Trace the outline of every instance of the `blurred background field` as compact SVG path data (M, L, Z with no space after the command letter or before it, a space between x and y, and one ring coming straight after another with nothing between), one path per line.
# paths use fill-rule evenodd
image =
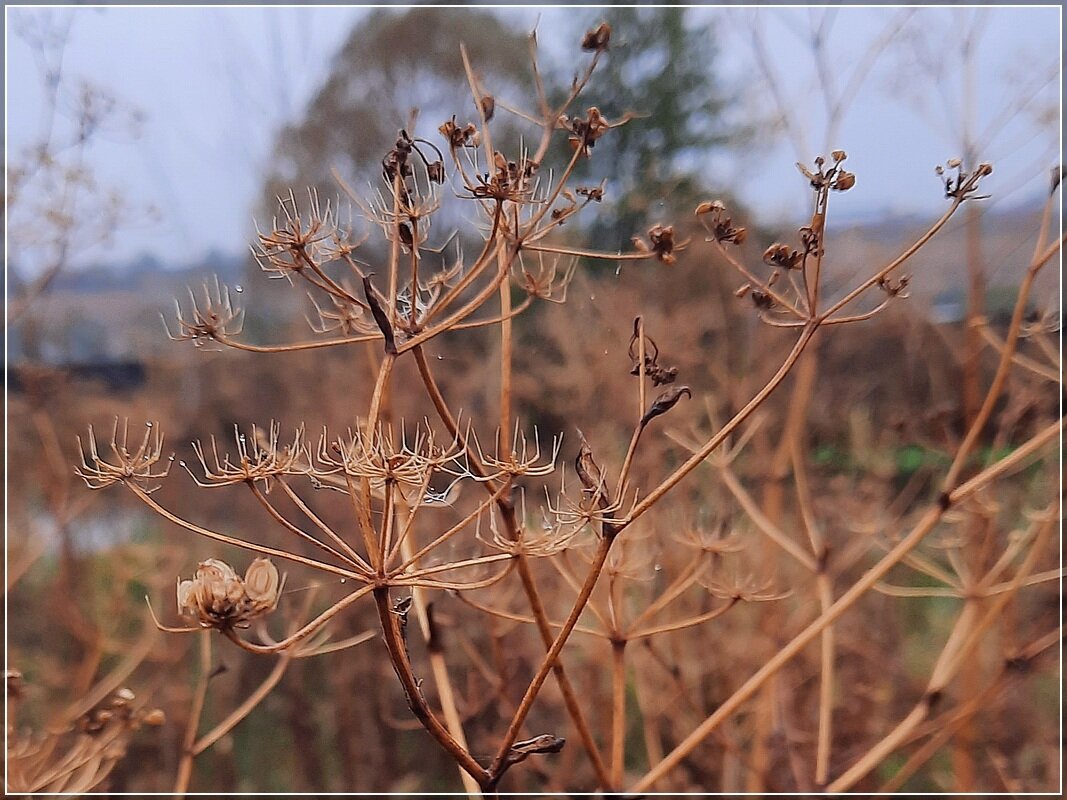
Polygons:
M741 256L756 269L763 249L810 219L809 190L793 164L843 147L857 187L835 198L828 225L827 284L846 287L909 245L947 206L934 166L954 157L994 163L982 201L967 206L909 265L908 297L872 320L823 333L811 374L795 376L761 409L746 449L728 469L704 465L618 554L629 603L661 592L693 556L685 534L708 528L745 534L744 560L786 598L747 605L715 622L633 644L625 772L640 777L818 612L803 571L760 536L730 479L792 537L803 538L793 470L779 448L793 407L803 407L803 455L813 507L834 558L833 581L846 588L937 494L939 482L997 365L997 352L1036 239L1060 140L1059 9L332 9L116 9L7 9L7 667L22 674L7 735L64 725L96 687L128 686L167 721L131 732L101 791L170 791L198 671L196 639L155 632L143 600L172 620L174 583L207 557L248 558L170 526L123 492L90 493L73 472L87 426L108 433L116 417L159 424L178 460L193 462L192 439L230 441L236 425L345 429L371 394L374 367L357 348L267 355L169 341L159 315L173 319L173 301L218 276L247 310L242 342L265 345L312 338L303 290L266 277L247 249L290 188L345 202L331 170L362 192L380 178L381 160L405 125L436 142L442 121L475 114L458 52L461 41L498 99L499 137L518 146L520 129L505 107L524 107L532 89L526 39L535 24L546 82L566 88L575 72L579 34L605 18L613 28L612 48L584 98L614 120L628 110L640 115L605 139L580 180L607 185L605 203L566 229L575 245L619 251L655 223L672 223L691 244L672 265L578 263L566 305L538 304L516 319L516 407L525 427L564 437L560 462L571 466L581 430L610 463L622 460L632 424L629 340L637 314L695 396L677 408L632 472L635 485L651 485L688 454L677 442L696 441L744 404L790 348L790 333L765 326L734 295L739 281L707 247L692 212L699 201L722 198L750 234ZM456 791L456 768L413 721L377 639L355 649L296 662L251 716L197 759L193 791ZM882 789L976 697L985 698L898 787L907 791L1047 791L1059 785L1057 647L1012 673L1004 656L1060 624L1059 553L1054 536L1032 571L1045 577L1018 595L940 707L948 710L888 756L855 789ZM938 591L871 592L837 624L838 678L831 776L844 771L917 703L962 602L922 571L902 564L886 583ZM660 788L678 791L810 791L818 702L819 647L810 646L748 710L710 739ZM530 625L486 616L446 595L436 603L469 740L489 753L542 649ZM976 471L1059 418L1062 384L1024 369L1014 373L971 462ZM492 332L451 333L427 345L445 391L473 419L490 418L499 389ZM988 497L976 540L1001 545L1031 523L1028 514L1059 496L1057 455L1048 452ZM199 523L239 535L264 536L263 510L237 490L200 491L178 466L155 497ZM218 641L204 727L219 721L268 676L275 663ZM1019 353L1056 375L1060 278L1054 267L1039 275ZM565 659L599 732L610 729L609 644L577 634ZM504 790L582 790L595 785L575 739L560 754L515 768ZM922 556L950 573L968 551L951 532L933 534ZM565 616L575 592L558 570L538 565L553 620ZM569 737L559 693L550 682L530 724ZM336 640L377 628L371 609L359 607L336 621ZM452 196L441 221L466 243L473 212ZM431 405L399 397L397 418L432 414ZM711 597L693 592L679 600L690 614L706 613ZM328 519L342 516L343 498L315 495ZM287 567L294 599L315 577ZM544 488L531 481L526 494L532 519ZM514 586L485 597L510 608ZM396 382L418 382L413 368L401 362ZM566 562L577 573L586 554L580 547ZM547 165L559 169L568 153L552 152Z

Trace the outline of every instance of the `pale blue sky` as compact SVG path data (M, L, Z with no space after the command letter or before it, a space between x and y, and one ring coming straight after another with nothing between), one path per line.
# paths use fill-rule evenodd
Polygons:
M32 50L13 32L21 20L44 13L71 23L63 70L106 87L145 115L141 135L133 140L119 130L99 139L91 152L91 164L103 183L119 188L134 208L157 207L159 220L143 219L119 231L110 249L90 249L77 257L86 262L147 252L183 261L212 249L239 252L252 232L251 214L272 139L281 123L295 118L327 73L332 57L354 23L374 9L346 8L7 8L7 144L10 159L40 136L43 84ZM872 68L829 146L846 148L860 183L838 204L843 218L937 212L943 205L932 167L960 151L959 133L950 124L961 119L962 73L956 62L959 41L979 16L978 63L973 83L976 129L996 128L981 156L997 167L987 187L1004 206L1034 201L1043 193L1048 169L1056 162L1059 124L1038 125L1034 113L1042 109L1058 114L1060 51L1060 9L1050 8L916 9L902 30L921 31L943 44L933 52L945 75L902 67L902 32ZM816 151L824 147L826 111L807 41L823 20L821 10L772 8L694 10L716 17L720 58L715 63L726 80L745 83L737 112L765 117L775 112L774 96L760 77L753 30L759 30L766 56L804 142L788 137L692 167L711 171L722 184L730 184L766 220L802 218L804 188L793 167L798 145ZM903 19L898 8L838 9L828 29L826 73L839 89L882 33ZM528 29L540 15L539 39L545 47L568 46L575 37L565 10L547 8L500 11Z

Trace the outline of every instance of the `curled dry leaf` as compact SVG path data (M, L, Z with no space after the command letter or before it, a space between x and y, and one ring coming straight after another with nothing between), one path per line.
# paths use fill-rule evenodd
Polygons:
M684 386L673 387L660 394L645 413L640 422L642 428L648 424L651 420L670 411L677 403L683 395L689 398L693 397L689 386Z

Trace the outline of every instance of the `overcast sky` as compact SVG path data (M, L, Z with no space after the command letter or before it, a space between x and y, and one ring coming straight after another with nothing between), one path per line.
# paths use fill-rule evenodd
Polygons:
M934 164L960 153L964 87L959 44L972 34L980 55L973 78L974 128L986 134L981 156L997 167L987 187L1004 206L1037 201L1058 152L1060 8L916 9L910 15L898 8L837 9L828 21L818 9L701 9L691 12L716 18L718 69L724 81L743 88L736 113L768 119L777 113L775 94L762 76L769 67L792 120L794 134L692 168L713 171L720 183L730 183L763 219L801 219L804 185L794 177L798 149L807 148L809 158L826 146L846 148L860 183L838 205L847 220L873 215L939 212L944 203L933 175ZM45 90L41 59L20 33L48 18L53 26L69 27L62 63L64 80L86 79L106 89L143 117L138 136L118 125L96 140L88 162L102 184L117 188L135 210L157 209L159 219L133 214L108 248L87 248L76 260L87 262L152 253L165 260L187 261L211 250L240 252L252 231L251 215L273 138L282 123L299 119L304 106L327 75L333 55L362 16L385 11L355 8L6 8L7 156L13 162L42 136ZM840 93L884 33L902 25L848 106L834 141L825 143L827 110L818 82L829 79ZM500 11L525 29L540 19L539 40L549 48L572 46L577 34L568 23L570 12L549 8ZM824 21L828 45L821 79L808 43ZM933 43L926 66L917 66L905 37L927 36Z

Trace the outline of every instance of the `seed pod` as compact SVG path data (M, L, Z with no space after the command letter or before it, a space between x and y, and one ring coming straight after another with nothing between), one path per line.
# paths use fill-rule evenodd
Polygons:
M660 394L643 416L639 424L641 428L645 427L650 421L656 417L666 413L675 406L683 394L691 399L692 395L690 387L684 386L673 387Z
M268 558L259 557L252 561L246 571L244 579L245 592L255 607L265 610L274 608L277 604L280 592L281 582L278 570Z
M429 180L434 183L443 184L445 180L445 169L442 161L438 160L427 164L427 175Z
M600 467L596 464L590 447L580 429L578 433L582 443L575 461L575 470L584 488L585 493L599 500L604 497L604 479Z
M837 176L833 184L832 188L838 191L846 191L850 189L855 185L856 179L854 174L843 170L842 169Z
M376 323L383 334L385 342L385 352L394 356L397 352L394 336L391 324L388 318L374 294L369 275L363 277L364 290L366 299Z
M535 754L557 753L561 751L566 742L565 738L547 734L543 734L530 739L517 742L510 747L505 761L509 765L516 764Z
M486 122L490 121L493 117L495 112L495 100L493 96L489 95L483 95L480 101L480 106Z
M581 43L581 48L586 51L597 52L601 52L608 49L612 29L605 21L596 28L587 32L584 36Z

